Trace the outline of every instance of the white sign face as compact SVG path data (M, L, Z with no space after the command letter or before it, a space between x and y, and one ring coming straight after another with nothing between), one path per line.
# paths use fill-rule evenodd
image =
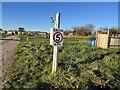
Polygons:
M63 30L61 29L51 28L50 31L50 45L57 46L63 46Z

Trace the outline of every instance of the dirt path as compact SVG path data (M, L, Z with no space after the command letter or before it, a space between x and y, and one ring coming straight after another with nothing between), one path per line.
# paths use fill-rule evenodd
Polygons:
M10 63L12 58L14 55L16 51L17 46L19 42L18 40L20 39L16 36L10 36L4 39L7 39L5 40L0 40L0 84L1 84L4 77L5 71L6 73L7 67L8 67Z

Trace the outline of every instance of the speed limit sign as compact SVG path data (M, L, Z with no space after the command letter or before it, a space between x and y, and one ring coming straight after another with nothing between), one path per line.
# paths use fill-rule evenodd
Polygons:
M59 43L63 40L63 36L61 32L55 32L53 36L53 38L54 42Z
M63 46L63 30L61 29L51 28L50 31L50 45L57 46Z

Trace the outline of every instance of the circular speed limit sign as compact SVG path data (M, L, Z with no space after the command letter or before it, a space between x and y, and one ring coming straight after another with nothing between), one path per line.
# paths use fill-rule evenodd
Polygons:
M53 38L54 42L59 43L63 40L63 36L60 32L56 32L55 34L54 32Z

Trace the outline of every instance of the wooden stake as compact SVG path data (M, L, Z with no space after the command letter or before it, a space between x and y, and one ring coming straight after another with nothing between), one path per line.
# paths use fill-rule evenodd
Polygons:
M98 47L98 29L96 32L96 47Z
M106 44L106 48L110 47L109 46L109 30L108 28L107 36L106 40L107 38L106 42L107 40Z
M53 59L52 74L55 72L56 72L58 64L58 46L54 46ZM55 28L60 28L60 13L57 13L56 16Z
M29 38L27 36L27 42Z

